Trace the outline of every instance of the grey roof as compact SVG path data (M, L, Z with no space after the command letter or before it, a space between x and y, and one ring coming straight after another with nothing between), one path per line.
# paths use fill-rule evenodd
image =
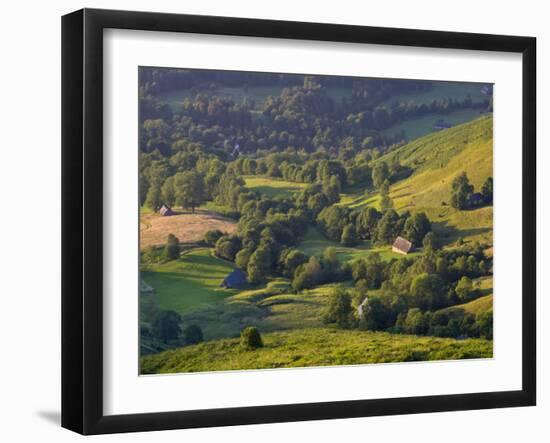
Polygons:
M247 274L241 269L237 268L227 275L223 281L221 285L228 288L238 288L244 286L247 282Z
M160 208L159 213L162 215L173 215L173 212L171 208L165 205L164 205Z
M398 236L395 240L392 246L397 249L406 253L410 251L412 248L412 243L406 239L400 236Z

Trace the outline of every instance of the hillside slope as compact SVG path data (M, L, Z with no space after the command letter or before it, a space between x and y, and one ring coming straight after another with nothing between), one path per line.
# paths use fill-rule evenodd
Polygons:
M227 339L207 342L140 358L141 374L209 371L276 368L286 367L325 366L429 360L480 358L492 358L492 341L481 339L458 340L445 338L425 337L353 330L339 330L327 328L311 328L263 334L264 347L253 351L243 350L239 345L239 339Z
M383 156L378 160L390 163L397 160L403 165L410 167L413 171L411 176L392 185L390 191L390 195L397 210L401 211L408 210L412 212L425 211L434 223L434 229L450 242L459 237L491 243L492 235L493 208L489 206L474 210L458 211L450 207L451 184L454 178L462 172L466 172L476 191L479 191L484 181L493 174L493 125L492 116L485 116L477 120L423 137Z

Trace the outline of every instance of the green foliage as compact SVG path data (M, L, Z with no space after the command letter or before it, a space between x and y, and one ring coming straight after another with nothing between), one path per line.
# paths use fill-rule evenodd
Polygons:
M403 234L408 240L412 242L414 247L420 247L424 238L432 229L430 221L424 212L417 212L409 217L406 221L404 227Z
M476 324L479 331L480 336L489 340L493 340L493 313L492 309L488 310L488 311L481 313L476 316Z
M327 238L334 241L340 241L345 227L349 222L349 209L345 207L333 205L322 210L317 217L317 221L320 227Z
M351 297L349 292L340 286L333 289L329 296L329 302L325 313L324 314L323 318L326 323L335 323L340 328L346 329L351 327L353 324L353 309L351 303Z
M470 183L466 173L463 172L455 178L452 183L451 194L451 206L456 209L462 210L468 208L469 198L473 192L474 188Z
M380 243L387 244L392 244L395 238L399 234L401 230L400 223L400 218L396 211L389 209L384 214L377 224L376 233L376 240Z
M216 243L224 234L221 231L216 229L216 230L207 231L204 236L204 241L206 245L214 247Z
M474 298L475 298L477 292L474 288L471 279L464 275L458 282L455 288L456 293L460 302L463 303L467 302Z
M273 259L271 251L266 247L259 247L250 256L247 266L247 271L248 279L251 284L257 284L265 280L267 276L271 273Z
M243 248L236 254L235 258L235 262L236 266L244 270L246 270L249 263L252 253L251 249Z
M166 248L159 248L152 246L148 246L150 247L145 248L141 255L141 265L145 266L153 264L157 264L167 262L168 258L166 254Z
M196 207L200 206L205 201L205 186L204 181L201 175L195 171L185 171L176 174L174 177L174 181L173 185L174 189L175 203L179 206L186 208L190 208L194 212Z
M203 341L203 334L202 329L197 325L193 324L183 329L183 339L185 344L191 345L199 343Z
M353 279L357 282L364 282L365 286L370 289L380 288L381 285L384 278L385 266L379 253L373 252L366 256L366 258L360 259L352 263L352 273Z
M178 338L181 332L180 323L181 319L180 315L176 312L169 310L160 311L156 317L153 324L153 331L156 337L157 337L165 343Z
M360 318L360 328L368 330L384 330L389 327L391 322L390 317L390 312L381 299L377 297L369 297L367 302L364 306L362 311L363 313L362 318Z
M224 235L218 239L215 245L215 254L219 257L233 262L237 253L241 248L242 244L240 239L236 236Z
M173 234L169 234L167 238L167 243L165 249L165 255L168 259L173 260L177 259L179 256L180 252L180 248L179 239L175 236Z
M376 163L372 171L372 182L376 188L380 188L384 183L384 182L390 178L390 172L387 163L381 162Z
M396 326L400 329L405 333L409 334L420 335L426 334L429 328L430 324L431 315L429 312L423 313L420 309L416 308L410 308L407 313L406 316L398 318Z
M357 237L355 229L353 225L349 224L344 227L341 238L341 244L345 246L353 246L357 244Z
M447 292L442 280L438 275L423 273L414 278L411 283L410 290L410 294L412 298L412 305L424 311L427 310L434 310L443 307L447 304Z
M486 204L492 204L493 200L493 178L489 176L483 184L481 189L481 193L483 197Z
M260 348L264 346L261 336L257 328L252 326L248 326L242 331L241 336L240 343L242 348L246 350L254 350Z
M314 256L309 258L307 263L301 265L297 268L292 282L292 286L294 289L299 291L307 288L311 288L319 284L322 280L322 269L321 264L318 258Z
M477 155L492 144L492 118L485 118L464 128L453 128L401 147L398 137L388 137L379 131L420 116L472 107L472 102L447 99L424 105L383 103L401 87L408 91L430 86L425 82L374 80L355 81L345 100L336 101L323 77L272 77L269 82L278 84L278 91L258 104L231 98L248 96L258 74L249 74L244 85L236 75L230 87L224 74L197 83L196 71L158 70L154 74L145 68L149 74L140 77L140 199L155 211L164 203L192 209L203 204L233 212L239 221L237 234L207 233L205 241L219 257L245 269L252 284L268 283L256 290L235 292L220 289L220 282L234 265L194 250L168 263L151 249L142 254L143 274L158 293L159 307L184 313L181 325L192 325L168 339L169 345L154 344L148 352L187 342L189 355L170 361L172 369L184 366L192 371L201 366L205 352L211 352L208 367L273 367L331 361L407 361L454 355L455 350L432 352L433 343L416 348L414 339L391 336L396 340L412 340L407 350L386 341L381 355L379 340L373 357L371 343L362 341L360 347L344 342L364 340L352 333L320 357L298 344L271 345L249 354L234 340L204 344L189 338L191 326L199 327L201 339L236 337L243 324L254 324L266 334L276 329L318 327L323 318L344 329L357 326L350 294L363 298L369 293L359 325L368 330L444 336L492 336L492 318L460 310L446 311L438 309L470 297L464 279L490 275L493 261L482 252L460 248L438 250L431 224L442 244L450 244L458 234L468 239L493 225L491 207L467 216L447 204L452 177L464 170L466 180L453 187L457 202L468 204L469 195L485 181L493 157ZM159 94L184 83L192 91L176 113L158 100ZM388 249L397 235L404 235L417 246L423 245L425 253L396 258ZM307 255L296 249L311 240L305 233L308 229L325 235ZM140 324L149 347L159 330L149 319ZM328 297L324 282L349 282L352 275L355 289L340 288ZM269 285L282 276L292 280L293 293L286 293L289 282L280 290ZM481 190L485 204L492 198L492 181L486 180ZM477 344L462 349L457 356L474 355ZM341 332L331 326L322 337L323 348L329 335ZM220 361L227 353L232 348L230 363ZM228 88L241 91L236 95L223 93ZM274 358L271 350L278 349L279 356ZM368 256L369 249L382 252ZM338 84L347 80L331 79ZM292 354L288 363L286 351Z
M434 233L430 231L424 237L422 241L422 245L424 249L424 251L428 253L432 253L437 250L440 246L438 241ZM444 273L442 267L442 271L438 270L438 273Z
M174 177L172 176L166 179L163 184L161 189L161 193L162 203L170 207L174 205L176 197L175 194L174 181Z
M290 278L294 276L296 270L300 265L305 264L308 260L308 258L303 252L296 249L287 249L281 254L280 263L282 270L283 276Z
M318 366L353 365L359 364L401 362L415 360L433 360L489 358L493 357L493 346L492 341L477 339L456 340L447 338L423 337L376 332L372 332L326 328L307 328L262 334L262 340L265 346L250 353L241 347L239 338L216 340L152 355L142 357L140 361L140 370L142 374L149 374L254 369L264 369Z
M371 239L375 238L377 226L380 219L382 215L375 208L371 206L366 206L359 214L356 219L356 224L358 236L365 239Z
M146 196L145 205L154 211L158 211L162 206L162 199L161 188L159 184L155 183L150 186Z

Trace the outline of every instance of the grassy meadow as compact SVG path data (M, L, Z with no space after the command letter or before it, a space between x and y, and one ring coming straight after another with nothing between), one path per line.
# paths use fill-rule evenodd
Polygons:
M393 125L381 132L384 134L390 136L394 136L401 133L404 133L405 140L413 140L434 132L434 126L435 122L441 119L455 126L479 118L480 114L479 110L469 110L467 109L444 114L442 113L433 113L420 117L404 121L404 122Z
M457 100L463 100L469 97L475 102L482 102L488 97L481 93L482 84L477 83L455 82L434 82L429 90L408 92L396 95L382 102L381 105L390 105L394 103L404 103L413 102L417 104L429 104L434 100L443 100L451 97Z
M298 246L299 250L310 256L320 256L327 248L331 247L335 249L338 259L344 262L352 261L366 256L374 252L378 253L384 261L388 261L395 259L400 259L405 256L392 251L390 246L373 246L367 241L363 241L352 247L346 247L337 242L326 239L316 228L310 228ZM421 252L408 253L408 257L412 257L417 255Z
M245 184L246 187L251 190L270 197L280 196L283 197L292 197L308 185L304 183L297 183L268 177L256 176L244 176Z
M219 287L220 283L227 274L233 270L233 266L229 263L213 256L208 248L193 250L183 255L178 260L156 265L150 265L141 271L141 276L144 281L155 289L159 309L170 310L183 314L197 308L213 305L236 292Z
M403 79L396 89L377 80L351 81L305 76L302 83L292 76L276 75L267 87L261 73L204 74L205 82L198 69L174 72L144 72L140 130L140 243L142 291L140 295L140 370L142 374L261 369L486 358L493 357L492 324L493 302L493 196L477 206L468 204L474 193L480 193L493 175L493 117L479 83L433 82L431 87ZM471 188L462 207L453 201L457 179L464 172ZM397 237L409 237L413 248L404 255L391 250ZM243 331L255 327L263 345L246 346ZM244 273L246 281L225 289L221 283L235 271ZM440 118L454 126L437 132L433 125ZM175 215L161 216L163 204L173 209ZM397 104L407 103L407 114L398 115ZM396 134L405 134L405 142L396 144ZM375 171L385 168L382 179L375 179Z
M263 334L264 347L251 352L241 349L238 339L227 339L211 341L205 343L144 357L141 364L143 374L152 374L230 370L290 368L314 366L330 366L372 363L488 358L492 358L492 341L481 339L456 340L441 338L398 335L381 332L347 331L325 328L311 328Z
M414 173L406 179L398 182L391 186L390 195L397 210L408 210L412 212L425 211L434 223L434 229L448 243L455 241L459 238L492 242L493 208L489 206L467 211L461 211L451 207L449 198L453 179L462 171L466 172L470 181L476 189L480 188L485 178L492 173L493 163L492 134L492 116L486 116L472 122L423 137L408 144L398 150L381 157L378 161L392 161L398 158L401 163L414 169Z

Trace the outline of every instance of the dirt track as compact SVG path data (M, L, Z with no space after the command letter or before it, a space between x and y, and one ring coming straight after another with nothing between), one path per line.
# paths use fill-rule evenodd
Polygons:
M155 214L148 214L142 215L140 223L140 249L142 250L149 246L160 246L165 244L168 234L173 233L183 243L189 243L196 242L203 239L204 235L207 231L218 229L225 233L232 233L236 231L237 226L235 221L221 216L212 212L202 211L198 211L194 214L187 212L165 217Z

